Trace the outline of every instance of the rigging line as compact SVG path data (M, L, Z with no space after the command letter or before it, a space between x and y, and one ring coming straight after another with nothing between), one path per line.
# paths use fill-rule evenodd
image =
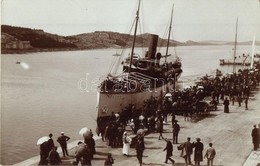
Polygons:
M109 75L112 71L114 64L116 60L116 57L114 57L111 64L110 65L107 75Z
M236 28L235 41L234 55L233 60L233 73L237 72L236 71L235 61L236 57L236 53L237 41L237 36L238 22L238 18L237 16L236 24Z
M161 41L159 45L159 50L158 48L159 52L163 46L164 42L164 40L166 37L168 32L168 28L170 23L170 18L167 24L165 30L164 28L164 33Z
M135 46L136 34L138 26L139 13L140 7L140 1L142 0L139 0L138 7L138 9L136 13L136 22L134 32L134 37L133 41L131 54L130 61L129 69L129 73L131 73L131 69L132 65L133 55Z
M142 43L141 42L142 46L141 44L142 50L142 55L145 55L145 40L144 36L145 38L144 33L145 26L144 21L144 17L140 17L139 20L139 24L141 37ZM144 16L144 7L142 6L145 6L141 4L141 8L142 16ZM143 3L142 1L141 3ZM142 25L141 23L142 21Z
M170 39L172 26L172 21L173 15L174 5L173 3L171 14L171 19L169 27L169 30L167 42L166 53L165 61L166 63L168 51Z
M122 47L122 50L119 58L117 58L111 63L111 67L108 72L108 74L112 72L112 71L114 67L114 73L116 73L118 69L119 65L119 62L122 60L123 54L124 53L127 46L127 44L131 36L131 32L134 26L135 21L136 17L135 18L130 29L129 33L128 33L129 35L125 41L125 45L126 46ZM117 61L117 65L115 67L115 65ZM116 60L119 59L118 61Z
M175 35L174 36L175 30L174 32L176 25L175 27L175 22L173 21L172 25L173 23L172 27L173 25L172 36L173 44L175 56L177 56L177 44L174 37Z
M141 42L142 53L144 56L144 51L145 53L144 48L144 35L142 31L140 19L139 20L139 27Z
M124 47L123 45L119 58L117 56L115 59L111 64L111 68L109 68L109 70L108 74L112 72L114 66L115 70L114 68L114 73L118 72L117 71L123 56L123 55L125 52L127 45L127 44L131 37L131 32L134 26L135 20L134 20L130 29L129 33L128 33L129 35L126 39L125 43L126 43Z

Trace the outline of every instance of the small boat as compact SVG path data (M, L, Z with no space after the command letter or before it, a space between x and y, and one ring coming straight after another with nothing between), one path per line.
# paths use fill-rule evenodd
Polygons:
M16 64L20 64L22 62L17 61Z

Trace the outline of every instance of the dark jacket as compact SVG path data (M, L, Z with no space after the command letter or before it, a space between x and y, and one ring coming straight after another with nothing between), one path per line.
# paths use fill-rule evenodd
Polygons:
M104 166L112 166L114 163L114 159L112 158L107 158L104 163Z
M69 137L64 135L60 135L62 136L58 137L57 142L59 142L62 147L66 146L67 145L67 141L71 138Z
M139 152L143 152L145 148L144 141L137 141L136 146L136 151Z
M175 123L173 125L173 133L179 133L180 129L180 128L179 124Z
M192 153L193 148L192 150L192 144L188 141L182 144L181 145L181 149L182 149L180 157L181 156L182 157L186 157L187 155L191 155Z
M49 161L50 165L58 165L62 162L61 161L60 157L57 151L51 150L49 154Z
M259 143L258 140L258 132L257 128L255 128L252 130L251 137L252 135L252 140L253 144L258 144Z
M47 144L48 148L47 146L48 149L48 154L54 146L54 142L52 138L51 138L47 141L48 143L47 142L48 146Z
M195 142L197 143L193 143L193 147L195 148L194 151L194 161L203 161L203 151L204 147L203 143L199 142Z
M172 156L173 147L171 141L168 140L165 148L164 147L164 152L166 149L166 156L170 156L168 157Z

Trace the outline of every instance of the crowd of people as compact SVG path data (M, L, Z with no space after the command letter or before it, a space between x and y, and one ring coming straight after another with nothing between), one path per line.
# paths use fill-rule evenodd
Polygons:
M146 128L150 132L154 132L156 131L160 133L159 139L161 139L163 127L163 121L167 122L167 118L169 114L172 116L171 122L172 121L174 127L175 119L175 115L183 115L185 120L191 119L195 116L197 116L203 112L209 111L210 106L214 106L214 110L216 110L218 104L223 103L225 113L229 113L229 105L238 102L239 108L244 101L245 105L245 109L248 110L248 101L251 91L255 89L259 85L260 79L258 71L250 71L249 69L239 70L238 73L234 73L219 77L219 76L214 77L206 76L202 77L200 81L196 83L196 86L185 88L181 91L175 91L171 93L167 93L164 97L158 98L152 98L144 102L142 110L136 109L135 105L128 104L130 105L124 108L120 113L114 113L110 116L104 117L98 117L97 122L97 132L102 136L102 140L108 142L108 145L113 147L122 146L122 142L123 132L125 131L125 127L129 124L133 130L136 135L138 130ZM203 98L210 98L210 103L205 102Z
M194 156L195 166L200 166L200 164L203 160L203 156L204 144L202 143L200 138L196 138L196 142L191 143L191 139L192 138L188 137L186 142L178 146L178 150L181 150L181 154L180 156L184 158L185 164L186 165L190 165L192 164L191 160L191 156L193 153L193 148L194 150ZM214 145L211 143L209 143L209 148L207 148L205 153L204 158L207 158L207 165L209 166L213 166L213 159L214 159L216 154L216 150L212 147Z
M145 147L144 140L144 133L148 133L155 132L159 133L158 139L164 139L163 135L163 122L167 123L167 117L170 113L171 117L173 138L173 144L178 144L178 134L180 130L180 127L177 120L175 119L175 115L183 115L186 120L205 111L205 102L202 101L206 96L211 98L210 104L216 105L222 102L224 106L224 112L229 113L229 105L231 100L232 106L237 101L240 108L242 102L244 101L246 111L248 108L248 101L251 90L254 90L258 86L260 81L259 72L253 72L247 69L243 70L239 70L238 73L230 74L220 77L218 76L214 77L204 76L195 86L186 88L181 91L175 91L171 93L167 93L166 96L159 98L152 98L144 102L143 109L141 110L136 109L135 105L130 105L122 110L120 113L114 113L110 116L97 118L97 134L102 137L102 141L106 142L108 146L111 146L112 148L123 147L122 154L129 157L129 152L130 146L135 147L138 161L142 166L142 158ZM204 146L199 137L195 142L191 143L189 138L186 139L188 140L177 148L181 151L181 155L184 159L186 165L191 164L191 156L194 148L194 157L195 165L199 166L201 161L203 161L203 153ZM91 161L95 152L95 142L92 134L89 138L85 138L84 142L79 142L76 153L76 160L73 165L76 165L81 161L82 165L91 165ZM58 156L52 138L52 134L50 134L50 140L42 144L40 148L41 161L40 161L39 165L53 164L57 165L61 163L61 159ZM67 142L70 138L62 132L60 137L57 140L62 148L63 156L68 156L67 147ZM171 157L173 148L171 141L165 138L166 144L165 150L166 152L165 164L170 160L174 165L174 161ZM207 158L208 165L213 165L213 160L216 154L211 142L205 154L204 158ZM254 148L255 149L259 148L259 129L253 129L252 133ZM137 137L131 138L126 131L126 126L130 126L136 136ZM104 165L112 165L114 161L111 154L108 155ZM255 137L257 137L258 142L256 141ZM143 131L140 135L139 131Z
M40 145L40 160L39 165L48 165L48 163L51 165L58 165L62 163L61 159L57 151L57 145L56 147L52 138L53 134L51 133L50 132L48 141L44 142ZM64 136L64 132L61 132L61 136L58 137L57 141L60 145L63 153L63 156L67 155L68 157L67 145L67 141L71 138L65 135Z

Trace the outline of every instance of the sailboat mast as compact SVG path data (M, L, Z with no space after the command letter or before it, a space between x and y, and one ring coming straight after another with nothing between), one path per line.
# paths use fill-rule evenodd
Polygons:
M174 4L173 4L171 13L171 17L169 29L168 37L166 51L165 63L167 61L168 49L169 47L170 37L172 26L172 22L173 14Z
M237 39L237 33L238 23L238 19L237 17L236 24L236 28L235 41L234 55L233 60L233 73L237 72L236 71L235 64L236 66L235 61L236 57L236 53Z
M254 65L254 53L255 49L254 51L255 45L255 36L253 37L252 48L252 52L250 65L250 69L253 69Z
M136 13L136 20L135 18L136 23L135 24L134 37L133 41L131 54L130 59L129 74L131 72L132 64L133 55L134 53L135 43L137 30L139 17L140 3L141 0L139 0L138 7L138 9Z

